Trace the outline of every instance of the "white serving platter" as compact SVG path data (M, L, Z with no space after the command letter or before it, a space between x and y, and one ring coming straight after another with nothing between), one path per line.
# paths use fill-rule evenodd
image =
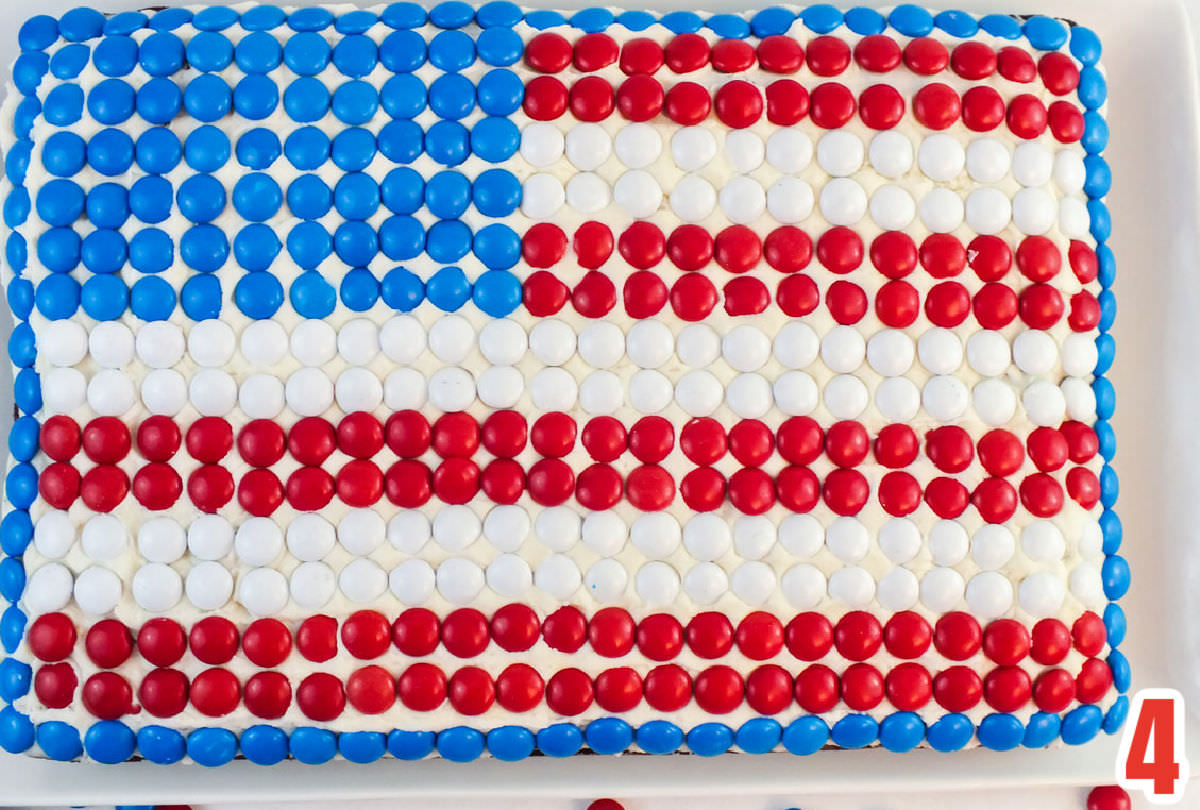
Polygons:
M932 7L960 7L973 12L1033 12L1072 18L1101 34L1110 93L1111 145L1105 154L1114 172L1111 206L1118 271L1117 359L1112 376L1119 396L1115 420L1119 448L1115 464L1123 486L1118 507L1125 529L1123 552L1132 565L1134 587L1122 602L1129 617L1130 635L1122 647L1133 664L1134 688L1169 686L1180 689L1190 700L1189 734L1200 741L1200 460L1200 227L1196 64L1191 26L1181 0L1040 0L929 2ZM727 796L721 807L733 810L773 797L884 794L1096 785L1113 782L1117 738L1103 738L1082 747L1047 751L967 751L946 755L923 749L899 756L883 750L827 751L803 759L786 754L718 757L583 756L565 760L534 758L513 764L484 759L472 763L379 761L367 766L338 762L315 768L290 761L266 769L240 760L213 771L196 765L159 766L144 761L110 766L53 762L0 754L0 802L6 805L204 803L405 798L435 800L438 807L456 807L455 799L490 797L514 809L521 800L582 799L614 794L627 797ZM15 34L21 20L34 13L62 14L80 0L0 0L0 64L9 65L16 54ZM155 0L89 0L108 11L132 10ZM0 368L0 413L11 412L11 376ZM585 0L531 0L532 4L558 8L596 5ZM709 0L712 11L746 8L735 0ZM690 7L684 0L658 0L655 10ZM0 339L6 341L10 325L2 325Z

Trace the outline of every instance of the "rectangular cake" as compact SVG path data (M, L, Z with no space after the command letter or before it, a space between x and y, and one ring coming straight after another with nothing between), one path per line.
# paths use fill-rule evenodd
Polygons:
M1094 32L1057 19L942 11L774 7L742 15L593 8L569 14L450 0L435 6L177 7L109 15L85 7L25 22L3 112L5 268L15 400L1 529L0 747L53 759L203 763L401 759L789 751L880 745L896 751L1079 744L1122 726L1129 682L1120 599L1128 587L1112 467L1113 258L1109 247L1106 88Z

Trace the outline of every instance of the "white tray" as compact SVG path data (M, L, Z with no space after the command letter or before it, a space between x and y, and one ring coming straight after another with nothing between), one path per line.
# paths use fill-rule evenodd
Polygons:
M1200 740L1200 467L1194 460L1200 449L1200 254L1198 250L1196 73L1191 26L1180 0L1074 0L929 2L933 5L959 7L976 13L1033 11L1076 19L1101 34L1110 92L1111 146L1105 155L1115 175L1111 203L1118 268L1115 383L1119 398L1115 421L1119 448L1115 464L1123 485L1118 507L1126 531L1122 552L1131 562L1134 587L1123 601L1131 631L1122 648L1133 664L1134 687L1174 686L1190 697L1190 738ZM453 796L505 797L504 806L517 807L517 797L740 796L722 807L747 806L753 797L845 793L881 793L1102 784L1113 782L1117 739L1104 738L1077 749L997 752L975 750L946 755L923 749L899 756L883 750L821 752L811 757L730 755L714 759L651 756L535 758L512 764L484 759L465 765L438 760L418 763L382 760L366 767L338 761L316 768L289 761L266 769L240 760L215 770L192 765L162 766L141 762L110 766L53 762L0 754L0 800L5 804L116 804L442 797L450 808ZM15 33L22 19L35 12L61 14L80 0L1 0L0 5L0 64L9 65L16 54ZM154 0L88 0L108 11L135 9ZM529 0L532 4L562 7L603 4L584 0ZM745 8L737 0L702 3L715 10ZM655 9L696 7L695 2L659 0ZM0 391L11 393L6 371L0 371ZM0 397L0 413L10 412L10 400Z

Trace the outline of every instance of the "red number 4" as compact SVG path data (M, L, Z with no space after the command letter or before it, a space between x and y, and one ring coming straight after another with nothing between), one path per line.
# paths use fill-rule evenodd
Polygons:
M1117 762L1118 782L1127 789L1144 791L1148 799L1155 804L1169 804L1179 800L1188 778L1188 767L1184 752L1183 729L1184 725L1182 696L1176 690L1148 689L1138 693L1133 700L1130 722L1126 727Z

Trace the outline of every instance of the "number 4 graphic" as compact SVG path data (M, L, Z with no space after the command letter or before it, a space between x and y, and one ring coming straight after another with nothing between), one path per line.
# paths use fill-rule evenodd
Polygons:
M1161 805L1174 804L1181 799L1189 777L1189 768L1184 748L1184 702L1180 693L1172 689L1155 688L1141 690L1133 698L1130 720L1126 725L1116 761L1117 780L1121 787L1131 791L1142 790L1151 803Z

